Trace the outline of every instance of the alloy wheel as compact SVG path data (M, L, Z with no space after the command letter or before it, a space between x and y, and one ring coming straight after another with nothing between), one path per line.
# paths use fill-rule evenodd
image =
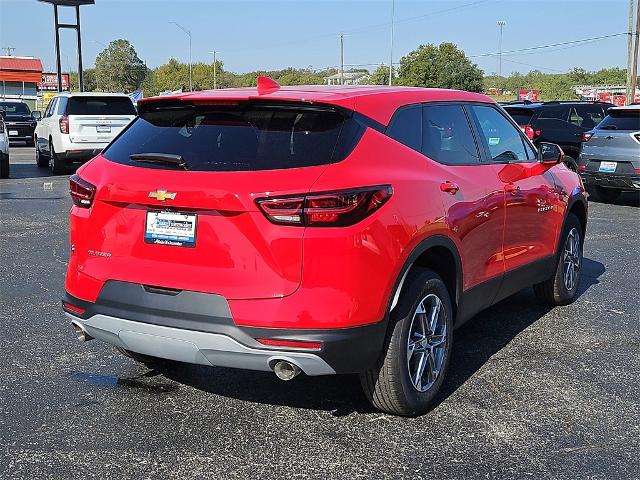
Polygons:
M444 307L441 300L436 294L429 294L419 302L413 316L409 331L407 346L407 367L414 388L420 392L425 392L431 388L439 376L443 366L447 344L447 330Z
M564 284L567 290L571 291L576 287L581 267L581 255L580 234L576 228L572 228L569 233L566 240L563 252L563 276Z

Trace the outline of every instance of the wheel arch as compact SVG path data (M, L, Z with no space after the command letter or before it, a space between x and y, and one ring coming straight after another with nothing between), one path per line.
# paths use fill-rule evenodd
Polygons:
M393 288L392 295L389 301L388 312L390 312L396 307L400 293L409 274L414 268L429 268L440 276L448 290L455 316L461 295L463 282L463 274L461 257L455 244L451 239L443 235L436 235L425 239L416 246L406 260Z

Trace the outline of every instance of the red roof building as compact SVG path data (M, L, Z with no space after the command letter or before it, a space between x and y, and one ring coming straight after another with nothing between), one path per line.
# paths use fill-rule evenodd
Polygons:
M40 59L32 57L4 56L0 56L0 98L19 99L26 101L34 109L37 98L37 85L42 81L42 72L43 68Z
M0 81L37 83L41 81L41 77L43 69L40 59L32 57L0 56Z

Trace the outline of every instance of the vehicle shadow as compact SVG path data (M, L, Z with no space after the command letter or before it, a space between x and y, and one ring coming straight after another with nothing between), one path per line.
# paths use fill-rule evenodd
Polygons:
M640 207L640 192L623 192L615 201L610 203L602 202L597 202L594 200L590 199L589 202L597 203L601 203L604 205L610 204L614 205L627 206L631 206Z
M12 163L10 166L10 174L9 179L43 178L48 177L55 177L60 176L52 174L49 170L45 168L41 168L34 164L16 163Z
M329 411L334 416L345 416L355 412L362 413L371 413L375 412L366 399L361 389L356 375L344 375L320 377L309 377L302 375L289 382L280 381L272 373L199 366L168 361L157 368L157 372L172 380L209 393L251 402L325 411ZM550 311L551 307L541 305L536 299L531 289L526 289L488 309L480 314L456 331L452 359L447 377L435 402L434 407L448 398L491 358L523 331ZM605 271L605 266L600 262L585 258L583 264L583 274L579 290L580 297L593 285L599 283L598 279Z

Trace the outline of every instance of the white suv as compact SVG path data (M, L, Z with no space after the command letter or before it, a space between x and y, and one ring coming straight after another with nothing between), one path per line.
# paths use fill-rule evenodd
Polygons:
M65 173L68 163L83 163L97 155L137 114L131 98L124 94L96 93L62 93L52 98L35 130L34 138L36 149L36 160L39 167L49 167L53 174Z
M9 174L9 140L6 126L4 120L4 112L0 112L0 178L8 178Z

